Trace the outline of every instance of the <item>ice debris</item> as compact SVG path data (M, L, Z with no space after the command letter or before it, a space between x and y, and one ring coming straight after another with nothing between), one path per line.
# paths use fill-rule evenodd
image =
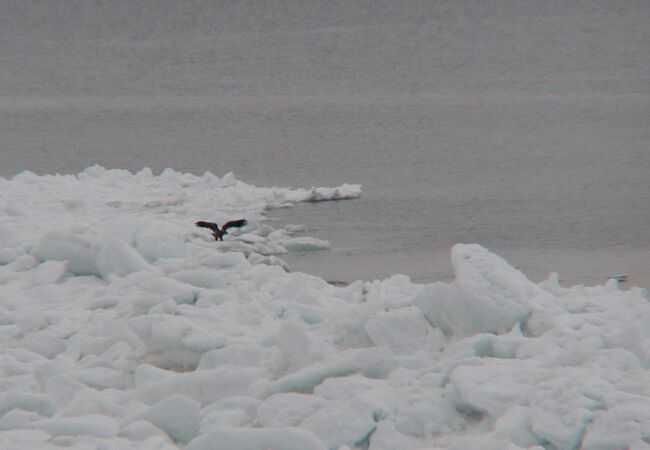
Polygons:
M94 166L77 175L41 176L25 172L0 184L0 448L13 449L250 449L314 450L335 449L406 450L448 448L526 448L641 449L650 446L650 305L647 290L617 285L562 287L555 277L536 285L498 256L476 244L453 246L451 257L456 279L450 283L415 284L403 276L336 287L309 275L285 271L275 254L326 248L326 243L293 236L295 229L274 230L263 222L265 208L301 201L334 200L359 196L359 187L349 185L331 189L257 188L237 180L233 174L196 176L168 170L157 176L147 169L135 174ZM236 215L249 218L250 227L217 244L192 226L196 218L219 220Z

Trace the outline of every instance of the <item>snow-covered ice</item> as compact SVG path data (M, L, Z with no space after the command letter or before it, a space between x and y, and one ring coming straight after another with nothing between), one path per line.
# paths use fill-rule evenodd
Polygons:
M327 249L328 242L293 235L297 228L274 229L264 221L264 210L296 203L354 198L362 192L358 185L311 189L261 188L238 181L233 174L198 176L167 170L156 176L148 168L136 173L93 166L76 175L39 176L26 171L0 184L0 449L274 449L283 450L338 449L405 450L451 448L650 449L650 304L647 291L637 288L622 290L614 279L601 286L563 287L555 274L537 285L501 258L477 244L457 244L450 252L456 279L452 283L414 284L405 275L335 287L316 277L286 270L281 254ZM216 243L206 230L195 228L195 220L223 221L242 217L250 224Z

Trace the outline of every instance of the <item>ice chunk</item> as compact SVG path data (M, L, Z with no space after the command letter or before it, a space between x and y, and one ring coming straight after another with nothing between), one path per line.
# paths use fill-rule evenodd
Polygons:
M323 407L301 423L301 427L311 430L323 440L328 448L337 448L343 444L347 444L353 446L359 446L367 440L372 432L374 432L376 425L368 411L359 410L351 404L343 404Z
M291 321L287 321L283 323L278 336L277 344L280 351L277 370L281 373L291 373L307 365L312 362L310 352L312 347L310 338L302 326L298 323Z
M19 345L21 347L48 358L53 358L57 355L65 351L65 343L64 339L58 338L46 330L45 331L30 333L20 341Z
M30 423L43 419L43 416L38 413L19 409L13 409L1 416L0 417L0 436L3 436L5 430L23 429L30 429Z
M57 411L58 416L102 415L114 417L123 417L126 413L126 409L116 404L112 400L111 395L112 391L99 392L92 389L86 389L82 388L77 390L73 395L73 398L65 403L60 405Z
M361 185L355 184L345 184L336 188L312 187L306 196L303 201L313 202L324 201L339 200L356 198L361 195Z
M550 295L530 281L520 272L508 264L505 260L476 244L456 244L452 250L452 262L457 278L451 286L438 283L429 286L416 296L413 302L423 310L431 323L448 334L463 336L481 332L502 333L510 331L517 322L525 322L532 311L533 305Z
M177 368L182 369L195 368L198 364L203 351L224 345L224 338L215 334L201 333L200 328L195 327L189 319L165 314L153 314L153 309L150 314L139 316L129 320L129 324L142 340L149 352L146 361L164 368ZM177 306L172 302L172 308Z
M164 435L164 432L147 420L139 420L131 423L123 425L119 433L120 436L133 440L141 441L151 437Z
M187 443L197 435L199 430L199 415L201 407L199 403L181 395L172 395L143 412L129 418L127 422L145 419L156 425L165 431L172 438L176 441L183 443Z
M149 262L153 263L163 258L184 257L189 256L189 247L181 240L168 233L145 231L140 231L134 234L134 244L136 248Z
M540 443L539 439L532 431L530 426L529 409L520 405L512 407L496 421L494 428L494 435L501 439L510 441L514 444L524 448L530 448Z
M53 231L44 234L34 249L33 254L39 259L44 262L49 260L62 261L67 261L67 269L77 275L100 275L95 256L90 243L80 237L60 231Z
M648 430L650 430L650 405L647 398L638 398L634 400L627 401L606 410L598 412L595 418L586 429L582 442L582 449L591 450L633 448L634 443L648 442Z
M544 293L541 289L503 259L478 245L469 245L457 244L452 249L452 263L454 267L459 300L463 303L464 312L469 319L469 331L476 332L484 331L493 332L509 332L517 322L525 320L532 310L532 305L534 297L545 297Z
M99 178L105 175L107 171L105 168L97 164L88 167L77 175L78 179L82 180L86 180L90 178Z
M227 345L227 340L225 336L212 332L193 329L184 337L182 338L181 342L184 347L198 353L203 353L210 350L222 348Z
M226 347L205 352L201 357L197 370L213 369L223 365L244 366L261 366L263 360L269 356L271 352L268 348L253 344L234 344Z
M297 426L303 420L312 415L319 409L326 405L327 401L317 396L313 395L294 393L283 393L273 395L264 401L258 408L257 416L261 426L269 427Z
M340 349L347 349L373 346L374 344L368 336L365 330L365 325L376 313L376 308L365 302L350 308L346 308L338 313L331 313L327 319L323 324L323 328L327 329L335 338L336 345Z
M424 389L420 390L415 387L406 391L397 391L405 397L398 401L396 411L391 417L398 432L405 435L426 439L441 434L449 434L455 431L458 432L464 429L467 425L466 417L462 417L451 405L450 397L454 398L449 391L437 388ZM470 420L479 419L481 415L470 418Z
M141 387L158 382L164 381L172 378L177 374L148 364L142 364L137 366L134 375L135 387Z
M172 298L177 304L191 304L195 302L197 297L198 297L199 291L196 287L188 285L166 277L159 277L148 282L149 287L148 291L154 293L159 294L167 298Z
M237 181L233 173L231 172L227 172L221 179L219 183L219 184L221 188L225 188L232 187L236 185Z
M20 248L12 247L14 248L0 248L0 265L4 265L9 264L15 261L16 259L24 254L24 250Z
M360 372L376 375L382 375L387 373L393 365L393 361L387 353L378 347L368 349L354 349L346 350L332 356L324 361L313 364L273 382L266 389L266 396L281 392L287 392L291 391L308 393L313 391L314 387L330 377L338 377Z
M235 268L243 265L243 267L248 266L246 258L242 253L236 252L231 252L225 253L210 251L201 255L200 260L201 265L217 269L226 269Z
M594 384L590 376L590 371L582 370L582 377L571 377L563 376L538 384L531 398L530 420L532 432L544 442L548 442L558 448L579 448L586 426L597 417L598 411L606 407L598 398L607 388L606 384L599 380Z
M243 233L239 235L238 236L238 240L249 244L258 244L266 242L266 241L265 237L257 234L249 233Z
M161 401L173 393L186 396L204 405L212 403L228 396L244 394L251 383L260 379L269 378L270 374L263 369L228 366L207 370L177 374L157 382L143 385L138 391L138 398L149 404L153 404Z
M97 267L101 277L105 279L110 275L125 276L135 272L153 269L136 250L124 242L114 237L100 247L97 257Z
M14 409L19 409L39 412L41 414L45 416L50 416L54 415L56 409L52 401L49 396L41 394L36 394L21 392L9 392L0 397L0 417Z
M37 269L32 272L32 284L35 286L51 284L59 282L67 270L67 263L59 261L44 261Z
M281 240L281 245L285 247L288 252L295 252L293 253L326 250L330 248L330 244L328 241L309 237L296 237L294 238L289 238L285 240Z
M486 365L460 366L454 369L450 376L450 382L457 390L459 397L456 407L457 410L470 414L481 414L486 413L493 417L499 417L510 407L514 404L526 405L533 392L531 386L546 380L553 375L548 372L526 362L515 364L507 360L494 364Z
M365 323L365 331L373 342L379 346L384 346L399 354L409 354L422 350L433 353L439 352L445 342L444 334L438 328L433 328L419 309L415 307L406 307L385 312L381 312Z
M386 394L386 385L385 380L377 379L372 379L359 374L354 375L329 378L317 386L314 390L314 394L329 400L340 399L347 399L352 397L356 394L360 394L368 391L377 390Z
M21 332L25 334L35 331L46 329L49 324L48 316L44 314L37 311L30 311L29 313L25 312L20 312L14 316L15 318L15 323L18 327Z
M222 399L203 409L201 413L201 424L200 428L202 433L210 430L216 428L249 426L253 425L257 412L258 406L262 403L260 400L245 396L233 396Z
M30 426L47 432L54 436L92 436L100 438L113 438L119 433L119 425L117 420L103 415L86 415L75 417L61 417L32 422Z
M195 270L185 270L177 272L172 275L172 278L186 284L202 288L210 289L227 287L227 282L224 276L218 272L211 270L197 269Z
M16 258L9 266L13 271L18 272L25 272L30 270L38 266L40 261L37 257L30 255L26 254L22 254ZM11 279L8 276L7 279Z
M89 386L99 390L110 388L114 388L123 389L130 384L130 377L120 371L118 371L108 367L94 367L79 370L74 374L74 378Z
M385 420L378 423L377 426L376 431L371 435L369 448L404 450L424 450L425 448L422 440L411 436L405 435L397 431L393 423L389 420ZM431 447L431 449L438 449L441 447Z
M232 450L236 449L247 450L326 450L327 448L315 434L307 430L294 427L285 427L283 428L267 428L261 429L239 428L225 428L212 431L195 439L189 443L185 450Z

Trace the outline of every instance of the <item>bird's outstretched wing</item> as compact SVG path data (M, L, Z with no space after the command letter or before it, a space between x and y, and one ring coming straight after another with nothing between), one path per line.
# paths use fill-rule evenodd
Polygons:
M199 227L208 228L214 231L220 230L217 224L215 223L203 221L198 221L194 224Z
M235 220L229 221L224 224L223 223L222 229L224 232L228 229L232 227L242 227L246 225L247 225L248 221L245 219L237 219L239 220Z

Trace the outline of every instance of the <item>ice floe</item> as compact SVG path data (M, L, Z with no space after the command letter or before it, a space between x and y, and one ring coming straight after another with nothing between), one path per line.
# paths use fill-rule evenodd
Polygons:
M335 287L314 276L288 271L279 256L286 252L327 249L328 242L294 236L295 228L275 230L263 221L265 209L300 202L356 198L361 192L358 185L310 189L258 188L237 180L233 174L196 176L167 170L157 176L147 169L136 173L93 166L76 175L38 176L26 171L0 184L0 449L275 449L279 450L342 449L403 450L450 448L650 449L650 302L645 288L620 289L616 279L599 286L561 286L556 275L537 285L501 258L477 244L457 244L450 253L456 279L452 283L413 284L405 275ZM199 219L219 222L243 216L250 224L219 242L192 224Z

